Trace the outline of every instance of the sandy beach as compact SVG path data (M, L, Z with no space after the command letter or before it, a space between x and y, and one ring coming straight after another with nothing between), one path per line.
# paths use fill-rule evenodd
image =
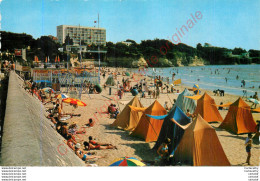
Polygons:
M153 161L157 155L155 150L150 149L154 146L155 142L147 143L141 139L136 137L130 136L130 132L111 127L110 126L114 121L116 119L111 119L108 114L105 113L109 104L114 103L118 106L121 113L125 106L133 97L131 93L124 93L122 99L118 100L118 96L116 96L116 85L112 90L112 95L109 95L109 88L103 89L102 94L88 94L83 92L83 93L80 99L88 105L85 107L79 107L75 109L68 104L63 104L63 111L76 114L81 114L81 117L74 117L67 121L71 124L75 122L81 127L88 122L89 118L93 118L95 125L91 128L84 128L87 132L76 136L76 140L83 145L84 140L88 141L88 137L91 136L100 142L106 143L110 143L118 147L117 149L109 150L95 150L97 155L106 157L97 160L94 162L90 162L102 166L108 166L115 159L120 157L129 156L135 157L141 160ZM210 125L216 130L218 137L227 156L232 166L244 166L245 165L247 155L244 144L247 134L239 135L234 135L226 131L219 128L220 123L211 123ZM239 98L239 96L225 94L225 97L215 96L212 91L202 90L201 95L206 91L211 97L215 99L216 104L231 102L233 102ZM174 93L168 93L167 95L165 90L157 100L163 105L167 100L169 105L173 103L173 99L177 99L178 94ZM257 166L259 164L260 146L253 144L252 150L251 165ZM145 93L147 98L140 98L141 103L146 107L147 107L153 103L155 99L151 98ZM174 87L181 93L185 88L192 88L182 85ZM228 110L219 110L220 114L224 120ZM253 113L254 120L260 120L260 114ZM101 85L103 86L108 76L107 74L104 80L101 76ZM116 77L122 85L122 74ZM117 71L113 68L109 69L113 72ZM121 73L124 70L120 68L119 72ZM247 102L250 106L252 103ZM83 146L81 146L82 150Z

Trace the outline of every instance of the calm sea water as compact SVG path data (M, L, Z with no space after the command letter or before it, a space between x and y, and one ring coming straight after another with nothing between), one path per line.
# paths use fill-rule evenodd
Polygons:
M159 75L165 77L169 77L171 82L173 72L176 74L175 79L182 79L182 83L191 87L195 84L197 84L203 89L214 90L218 89L225 90L225 93L233 94L238 95L243 95L243 90L247 90L247 94L248 96L252 95L256 92L260 93L260 65L209 65L211 66L189 67L182 67L160 68L150 68L146 71L147 75ZM245 79L245 88L241 87L242 83L240 82ZM225 77L227 79L227 83L226 81Z

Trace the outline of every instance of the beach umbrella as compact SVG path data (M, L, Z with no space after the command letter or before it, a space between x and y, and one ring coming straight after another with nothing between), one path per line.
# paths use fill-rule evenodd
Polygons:
M201 92L199 88L199 85L198 84L194 84L193 89L192 89L195 94L200 94Z
M41 89L48 93L51 91L53 94L55 92L52 88L48 87Z
M70 97L65 94L59 94L54 97L58 99L62 98L63 99L68 98Z
M146 165L137 159L133 157L120 157L122 158L118 158L113 161L112 164L108 165L111 166L144 166Z
M85 105L87 104L82 101L77 99L71 98L67 98L62 100L64 103L68 103L72 105L79 106L87 106Z
M259 104L259 101L257 99L249 98L248 99L249 101L255 104Z

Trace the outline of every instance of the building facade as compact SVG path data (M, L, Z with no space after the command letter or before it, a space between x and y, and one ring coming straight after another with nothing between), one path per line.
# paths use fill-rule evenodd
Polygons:
M73 40L73 45L89 45L93 44L98 45L106 45L106 29L102 28L89 27L77 26L63 25L59 25L61 26L57 26L57 36L59 43L63 44L64 43L65 43L66 36L70 36L68 37Z

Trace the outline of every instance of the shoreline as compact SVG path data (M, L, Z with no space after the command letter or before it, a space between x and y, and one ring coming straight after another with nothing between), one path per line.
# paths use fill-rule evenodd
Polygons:
M241 68L241 66L224 67L224 66L220 67L216 67L211 65L209 66L204 66L204 68L193 67L189 67L171 68L159 68L155 69L155 71L150 68L142 70L139 72L145 74L150 77L156 76L167 77L171 78L173 72L177 73L174 79L182 79L182 83L188 86L192 86L197 83L201 88L212 91L218 89L223 90L229 94L237 95L242 97L244 95L248 97L252 96L256 92L260 93L260 85L259 81L256 76L257 72L257 68L251 66L246 68ZM246 74L250 74L250 76L245 76L241 75L240 71L246 71ZM246 80L246 87L242 87L240 81ZM250 73L251 68L254 68L253 72ZM133 69L135 73L139 69ZM239 75L239 78L235 78L235 77ZM227 75L227 80L225 81L226 77ZM215 69L215 74L213 73ZM224 72L229 70L229 72ZM231 69L231 73L229 73ZM194 74L194 76L190 75ZM217 69L217 75L216 73ZM197 77L197 79L194 78ZM246 91L246 93L243 92ZM253 73L253 78L252 74Z

